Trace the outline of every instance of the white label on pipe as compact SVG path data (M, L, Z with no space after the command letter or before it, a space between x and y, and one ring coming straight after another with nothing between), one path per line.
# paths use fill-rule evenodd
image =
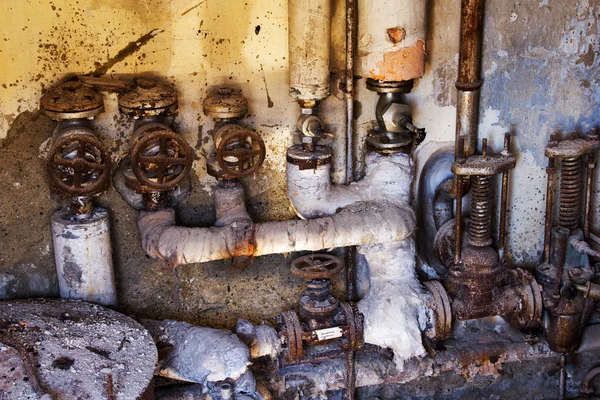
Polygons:
M319 341L332 339L342 337L343 332L341 328L337 327L332 327L334 328L329 328L313 331L313 334L316 334L317 338Z

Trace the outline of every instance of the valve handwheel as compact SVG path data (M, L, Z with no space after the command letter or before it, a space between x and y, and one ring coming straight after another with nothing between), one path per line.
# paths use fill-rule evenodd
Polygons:
M193 154L192 150L183 137L175 133L160 129L148 133L135 142L131 154L131 165L132 171L141 184L151 189L158 191L168 191L180 184L190 171L193 163Z
M236 125L228 126L226 132L219 142L217 150L217 161L219 165L226 174L235 177L245 177L254 173L262 164L265 158L266 153L264 141L258 134L250 130L240 127Z
M291 272L295 275L307 279L330 279L341 271L344 265L342 260L332 255L326 254L312 254L296 258L291 265Z
M102 192L108 188L110 182L111 160L101 142L94 135L80 134L68 135L57 140L54 144L47 165L49 178L62 195L69 196L90 196Z

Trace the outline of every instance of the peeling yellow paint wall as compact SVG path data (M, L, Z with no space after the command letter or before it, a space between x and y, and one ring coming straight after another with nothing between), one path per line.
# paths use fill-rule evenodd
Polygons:
M210 133L214 123L202 114L202 100L212 87L226 84L241 89L249 101L251 114L245 123L260 132L267 146L267 159L259 173L244 180L249 197L265 202L260 219L288 218L293 215L285 196L285 150L291 142L299 110L288 91L287 0L75 0L5 0L0 3L0 139L4 138L16 117L24 111L38 109L39 98L45 89L74 74L101 72L114 76L151 74L165 78L177 86L181 98L177 128L197 151L198 159L193 166L199 188L209 196L214 181L206 175L205 156L214 151ZM541 250L541 226L543 218L544 162L543 147L551 131L560 128L586 130L599 124L600 27L600 0L579 0L571 2L549 2L545 0L526 0L518 2L486 2L486 19L480 137L488 137L490 145L498 150L501 146L500 134L511 129L516 133L515 147L520 153L513 185L527 180L526 191L511 200L509 240L517 261L534 262ZM442 0L428 2L427 42L425 48L425 75L415 82L415 89L406 98L413 107L415 124L427 128L428 135L417 165L440 143L454 139L456 77L460 0ZM339 182L344 172L344 97L339 85L344 67L344 0L332 0L332 94L320 107L327 131L334 135L334 179ZM106 112L93 123L117 161L128 152L128 139L134 124L118 113L115 94L106 96ZM377 96L366 89L364 79L357 76L355 110L357 142L361 151L368 128L372 126ZM596 215L600 210L599 200L595 204ZM359 170L364 166L359 156Z

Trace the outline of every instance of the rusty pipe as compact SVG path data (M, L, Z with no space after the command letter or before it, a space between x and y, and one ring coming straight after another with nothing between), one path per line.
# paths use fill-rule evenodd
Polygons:
M467 156L474 154L477 140L479 103L479 90L482 84L481 76L481 56L483 37L483 18L484 0L462 0L461 5L460 39L459 48L458 78L456 83L457 93L457 109L456 140L457 146L459 137L465 137L464 150Z

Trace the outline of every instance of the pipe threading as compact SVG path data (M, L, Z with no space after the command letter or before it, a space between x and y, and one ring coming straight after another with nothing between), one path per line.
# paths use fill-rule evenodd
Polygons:
M492 176L471 176L471 183L472 194L471 205L471 211L470 234L469 243L474 246L482 247L491 245L492 242L491 237L492 200Z
M579 218L581 202L581 195L583 186L582 177L582 161L580 157L575 158L566 158L562 160L560 186L559 221L559 226L568 229L572 231L578 228L579 224Z

